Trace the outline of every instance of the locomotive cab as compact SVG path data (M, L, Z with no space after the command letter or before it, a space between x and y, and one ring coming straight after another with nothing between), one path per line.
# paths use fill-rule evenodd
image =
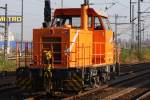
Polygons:
M41 29L34 29L33 32L33 45L35 42L34 48L34 52L33 56L35 61L36 66L40 66L39 67L43 65L43 62L47 62L41 55L40 51L44 52L44 50L48 50L53 51L53 63L55 63L53 67L56 68L74 67L78 67L82 66L81 63L84 63L80 59L80 63L79 61L73 62L68 62L67 60L72 61L70 60L74 61L78 59L74 57L76 56L81 56L77 54L82 51L80 50L84 48L80 46L83 46L87 48L89 47L89 50L86 50L85 53L87 57L83 57L86 58L90 58L88 59L84 59L85 61L85 66L91 66L92 64L113 63L113 50L112 52L113 46L113 33L110 27L109 22L107 17L103 15L97 13L94 9L90 8L86 9L87 15L88 16L84 16L81 8L68 8L66 9L56 9L55 13L54 14L54 18L50 27ZM108 58L105 55L106 52L110 52L109 53L112 58ZM38 44L39 40L41 44ZM76 66L74 66L78 64L77 63L80 65ZM83 17L87 17L85 18L83 20ZM35 49L38 48L40 49Z

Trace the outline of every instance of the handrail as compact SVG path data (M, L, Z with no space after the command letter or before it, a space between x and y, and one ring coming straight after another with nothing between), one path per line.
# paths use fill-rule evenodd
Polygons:
M68 43L66 42L34 42L32 43L28 43L25 45L23 46L26 46L25 50L21 52L19 51L20 49L20 43L17 44L16 49L16 61L18 66L23 63L27 66L34 62L33 61L33 60L37 62L37 64L42 66L45 65L43 61L43 50L51 50L51 48L55 49L55 48L51 46L57 46L57 44L61 45L60 51L56 50L53 50L54 57L56 56L54 55L60 54L61 60L58 60L54 58L53 57L54 61L55 62L51 62L55 65L54 66L59 64L54 64L56 63L65 64L68 69L71 65L71 64L75 66L73 67L78 67L82 65L84 67L88 65L95 64L100 64L105 63L105 61L110 59L114 59L114 52L112 51L105 52L105 47L106 43L104 42L95 42L91 44L79 44L79 42L74 43L74 46L72 50L73 51L67 51L67 47L68 49L71 43L72 44L73 42ZM39 54L35 55L32 54L37 51L33 51L35 47L36 48L38 48L37 50ZM46 45L46 47L43 46Z

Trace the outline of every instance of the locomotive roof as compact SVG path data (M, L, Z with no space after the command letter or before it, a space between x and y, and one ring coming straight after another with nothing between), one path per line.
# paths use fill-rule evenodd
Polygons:
M75 16L80 16L81 12L81 8L64 8L62 9L61 7L60 9L56 9L54 15L55 16L62 15ZM88 8L88 15L92 15L90 16L94 15L95 16L99 15L105 17L107 17L104 13L97 11L96 10L92 8Z

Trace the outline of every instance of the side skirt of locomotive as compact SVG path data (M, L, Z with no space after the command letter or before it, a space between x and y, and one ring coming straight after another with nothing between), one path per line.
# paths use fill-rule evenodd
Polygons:
M106 83L109 80L113 79L115 75L115 65L105 65L107 66L102 66L94 68L91 67L79 69L74 68L66 69L52 69L50 72L48 69L44 69L40 68L39 69L35 68L27 68L29 67L23 68L18 68L17 71L17 85L21 87L20 88L26 92L41 91L42 90L49 92L53 91L54 92L67 92L74 91L78 92L81 91L95 87L99 86Z

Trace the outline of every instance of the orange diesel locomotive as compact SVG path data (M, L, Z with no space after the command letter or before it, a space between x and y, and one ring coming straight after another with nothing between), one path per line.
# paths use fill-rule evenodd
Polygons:
M54 13L54 17L50 25L49 23L50 19L45 20L45 23L43 23L44 28L34 29L33 32L33 63L28 67L18 69L23 72L28 72L29 78L25 78L28 80L30 79L30 83L32 90L42 88L46 89L48 91L80 91L88 87L92 87L97 84L98 85L101 83L111 79L113 74L115 71L114 50L113 33L109 25L108 17L101 13L97 12L92 8L89 7L87 0L85 0L84 4L81 5L81 8L70 8L56 9ZM21 75L18 77L22 78Z

